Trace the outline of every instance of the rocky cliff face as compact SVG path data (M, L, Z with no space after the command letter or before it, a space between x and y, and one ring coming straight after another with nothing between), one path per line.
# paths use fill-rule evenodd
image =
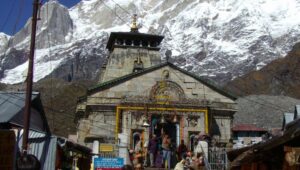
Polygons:
M10 37L7 35L3 33L0 33L0 51L3 51L7 49L7 44Z
M251 72L240 77L230 82L226 86L226 88L240 96L244 96L252 94L263 94L280 95L284 95L289 96L300 99L300 78L299 80L300 74L300 43L297 43L289 53L286 57L274 60L269 64L260 70L256 71L251 71Z
M300 100L293 98L285 96L260 95L259 95L250 95L245 97L241 97L236 101L238 104L238 111L234 115L233 125L242 124L252 124L258 127L263 128L267 130L271 130L275 128L278 129L282 128L283 117L284 113L293 113L296 105L300 104Z
M202 76L210 77L222 84L234 78L242 75L250 71L259 69L272 61L285 55L300 38L300 22L298 18L300 9L300 2L296 0L263 0L251 1L235 0L207 1L203 0L189 1L167 0L168 1L152 0L143 1L139 0L83 0L71 9L67 9L56 1L50 1L41 8L41 20L38 25L36 58L35 67L35 81L52 76L68 80L77 79L96 79L102 62L107 55L105 47L110 31L129 31L129 26L132 14L137 13L141 27L140 32L165 35L162 45L162 55L169 48L173 52L172 61L183 68ZM18 83L24 81L23 72L26 72L27 63L23 56L27 53L29 44L30 24L30 19L23 29L12 37L0 36L0 42L6 38L6 42L0 44L0 78L2 83ZM9 57L17 55L21 57Z
M41 20L37 22L36 48L39 49L47 48L56 45L65 44L67 41L68 35L72 35L73 23L71 19L67 8L61 5L56 1L51 1L41 7L39 16ZM24 48L24 49L28 48L30 44L31 24L31 19L29 19L23 29L22 29L11 38L8 47L19 48Z

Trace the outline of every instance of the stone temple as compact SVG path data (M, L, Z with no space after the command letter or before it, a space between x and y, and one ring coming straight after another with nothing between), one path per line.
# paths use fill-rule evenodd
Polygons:
M231 131L233 115L236 111L235 97L224 91L215 85L210 81L180 68L169 62L161 60L160 45L164 37L159 35L139 33L134 20L130 32L112 32L110 36L106 47L110 53L105 64L102 66L99 83L87 90L87 94L79 99L76 112L78 120L78 142L90 147L101 147L96 145L107 143L113 143L127 147L127 149L133 149L138 140L147 141L150 135L155 134L158 138L163 133L167 133L171 138L173 143L178 146L183 138L189 149L194 150L193 140L199 134L205 134L213 138L220 144L226 144L232 136ZM170 52L166 52L166 58L170 58Z

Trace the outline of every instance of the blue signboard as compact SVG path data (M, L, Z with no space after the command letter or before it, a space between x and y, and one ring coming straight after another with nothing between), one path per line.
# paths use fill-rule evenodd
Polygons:
M94 158L94 168L97 170L110 170L115 169L113 170L120 169L124 166L124 159L122 158L107 158L97 157L99 158Z

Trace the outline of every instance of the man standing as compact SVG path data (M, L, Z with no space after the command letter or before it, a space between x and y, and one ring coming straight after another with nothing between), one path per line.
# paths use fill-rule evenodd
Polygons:
M145 140L144 145L143 143L143 148L144 162L143 166L146 167L148 166L148 160L149 156L148 158L149 149L148 151L149 140Z
M185 144L183 139L182 139L180 144L177 149L178 159L181 160L182 159L182 155L187 153L188 150L186 145Z
M150 166L153 167L154 167L155 157L157 150L157 141L156 136L157 135L153 134L151 139L150 140L148 144L148 150L150 157Z
M162 143L163 155L164 163L167 162L167 168L170 169L171 167L171 152L170 147L171 141L170 137L166 134L167 135L164 135Z

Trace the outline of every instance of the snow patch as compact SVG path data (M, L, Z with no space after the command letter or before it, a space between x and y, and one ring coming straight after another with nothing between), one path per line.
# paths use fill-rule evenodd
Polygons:
M36 50L35 55L34 70L33 81L35 82L43 78L48 75L56 68L57 68L63 59L63 58L56 60L51 60L48 62L43 62L43 61L49 53L48 49L42 49L40 50ZM14 84L22 82L24 82L27 76L28 66L28 61L26 61L26 62L12 69L4 71L4 77L0 82L3 83L10 84Z

